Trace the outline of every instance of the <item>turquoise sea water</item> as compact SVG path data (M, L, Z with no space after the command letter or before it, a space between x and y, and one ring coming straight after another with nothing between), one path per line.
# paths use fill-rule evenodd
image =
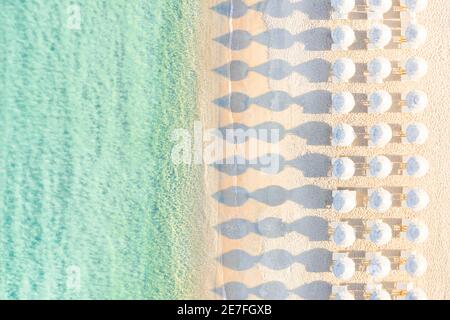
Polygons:
M192 235L202 189L198 167L173 167L170 160L170 132L177 127L190 128L196 117L195 39L199 0L1 0L0 8L0 299L77 299L81 298L130 299L190 298L195 290L196 251L201 242ZM79 4L81 21L79 30L67 29L68 9L69 4Z

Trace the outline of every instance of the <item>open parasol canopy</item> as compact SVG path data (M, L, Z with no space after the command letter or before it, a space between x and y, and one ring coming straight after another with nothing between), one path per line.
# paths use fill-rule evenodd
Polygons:
M411 90L406 96L406 112L416 113L424 111L428 105L428 98L426 93L422 91L418 90Z
M407 225L406 238L411 242L415 244L423 243L423 242L427 240L429 233L429 231L427 225L422 222L418 221L412 221Z
M383 14L387 12L391 9L392 5L392 0L368 0L367 4L368 6L369 11L375 12Z
M331 31L331 35L334 45L338 46L339 48L346 49L354 43L356 39L355 37L355 33L351 27L347 26L338 26Z
M353 260L347 257L340 257L334 261L332 267L332 271L335 277L341 280L350 280L353 276L355 272L355 264Z
M355 105L355 100L353 94L349 92L339 92L332 95L332 109L333 113L342 114L346 114L350 112L354 109Z
M335 300L355 300L355 298L353 294L347 290L343 291L341 291L336 293L335 298Z
M424 44L427 38L427 31L425 27L416 23L412 23L406 28L405 33L405 39L408 45L412 47L413 48L417 48L421 45Z
M369 260L369 263L367 267L367 273L374 278L378 280L380 280L384 278L390 273L391 269L391 265L390 261L387 257L380 255L376 255Z
M426 272L427 268L427 262L424 256L420 254L416 253L411 253L413 254L409 255L405 263L405 269L408 274L413 277L417 277L421 276Z
M368 71L370 77L378 81L381 81L385 79L390 75L392 71L392 67L390 61L387 59L383 57L378 57L376 58L375 58L369 62L367 67Z
M375 49L381 49L388 45L392 38L392 32L390 28L384 24L375 24L368 30L367 35L370 46Z
M429 162L424 157L420 156L411 156L406 159L406 174L409 176L419 178L425 176L429 170Z
M390 300L392 299L391 296L387 290L381 288L377 288L370 293L370 295L369 299L372 300Z
M390 226L386 223L380 221L376 221L378 222L373 223L370 229L369 236L369 240L373 243L379 246L385 245L391 241L392 239L392 230Z
M417 57L412 57L407 60L404 67L406 75L410 81L411 80L416 81L420 79L425 76L428 71L428 63L424 59Z
M423 289L417 288L413 288L409 290L408 290L405 297L405 300L427 300L428 298L426 294Z
M425 10L428 4L428 0L403 0L403 3L406 8L408 11L409 12L414 15L421 12Z
M355 0L331 0L331 5L334 10L335 11L343 14L347 14L353 10L355 6Z
M340 222L334 229L332 237L333 241L337 246L342 247L347 247L352 246L356 239L356 234L354 228L348 224Z
M338 124L332 128L332 134L331 141L333 146L351 146L356 138L356 134L352 126L351 126L347 124Z

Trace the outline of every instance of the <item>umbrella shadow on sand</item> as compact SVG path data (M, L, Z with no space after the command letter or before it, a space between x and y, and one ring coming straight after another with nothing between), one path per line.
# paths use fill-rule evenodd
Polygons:
M270 217L257 222L253 222L243 219L232 219L219 224L216 228L219 234L231 239L241 239L252 233L254 233L267 238L277 238L282 237L291 232L295 232L304 235L311 241L324 241L328 239L328 221L322 218L313 216L307 216L295 221L291 223L285 223L280 218Z

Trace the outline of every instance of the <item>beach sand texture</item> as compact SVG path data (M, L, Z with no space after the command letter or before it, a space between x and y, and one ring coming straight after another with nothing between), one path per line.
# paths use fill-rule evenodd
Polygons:
M415 250L424 254L429 264L426 275L412 280L403 272L394 270L382 283L411 281L426 292L430 299L449 299L450 279L448 275L450 262L449 211L450 195L447 187L450 176L448 138L450 134L448 102L450 98L448 87L449 71L450 21L447 16L450 11L450 2L443 0L430 1L428 8L417 20L428 29L428 39L425 45L416 50L398 49L391 46L384 50L367 51L362 47L362 37L371 22L356 14L348 22L329 20L329 0L298 0L293 7L289 1L278 1L282 6L270 6L270 1L260 6L260 12L253 7L231 20L211 9L222 1L208 0L203 13L205 26L202 38L206 50L200 53L205 64L199 87L201 116L205 128L221 127L236 123L254 126L275 121L288 133L274 149L288 162L278 174L268 174L251 168L238 176L229 176L210 166L205 167L207 222L210 227L206 232L211 252L205 256L205 285L203 297L218 299L224 298L329 299L332 285L340 283L329 271L332 253L341 250L327 240L327 222L342 219L389 219L418 218L426 223L430 230L430 237L424 244L412 246L403 239L396 238L387 245L379 248L359 238L349 250L362 252L381 250L386 253L397 254L399 250ZM405 187L419 186L429 193L431 201L427 209L418 213L404 208L394 208L383 214L377 214L360 207L347 214L337 214L323 207L330 191L337 188ZM341 155L370 157L377 154L390 155L421 155L429 160L431 169L427 176L417 179L397 175L381 180L365 177L355 177L345 183L325 176L330 158ZM356 126L368 126L380 121L396 124L404 124L414 121L423 122L430 130L429 140L423 147L392 143L383 148L369 148L361 146L339 149L331 147L327 138L332 125L343 122ZM422 57L429 62L429 71L426 77L417 83L392 80L382 84L368 84L358 75L348 84L334 84L328 81L329 63L340 57L351 57L357 64L358 74L362 72L362 65L378 55L400 62L412 56ZM346 115L331 115L328 111L331 93L346 90L356 93L357 100L373 90L385 89L397 96L412 89L421 89L429 95L429 108L423 113L414 115L394 112L378 115L357 112ZM252 98L274 91L282 91L297 99L280 112L251 103L241 112L234 112L219 106L213 101L232 92L242 92ZM270 69L266 76L253 71L240 81L231 81L212 70L234 60L240 60L252 67L281 58L297 68L284 79L276 79L277 69ZM263 35L258 41L242 42L243 50L233 50L213 40L234 30L246 30L253 36L275 28L281 28L296 36L292 46L286 49L277 49L275 39L265 46ZM357 31L357 43L348 51L331 51L330 28L347 23ZM238 186L251 193L250 198L239 206L230 206L214 197L218 192ZM397 34L400 26L398 13L390 12L385 21ZM357 286L369 282L368 275L358 271L350 282ZM278 11L281 7L285 17L273 17ZM259 1L245 1L246 6L250 7Z

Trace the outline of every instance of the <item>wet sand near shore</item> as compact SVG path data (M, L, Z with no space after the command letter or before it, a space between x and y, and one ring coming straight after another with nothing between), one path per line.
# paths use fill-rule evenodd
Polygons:
M450 23L446 16L450 9L450 3L444 0L434 0L418 19L428 30L429 38L425 46L417 50L401 50L393 48L372 51L362 50L357 46L348 52L330 51L329 29L344 22L333 21L327 18L328 10L327 1L317 1L313 6L303 0L288 17L278 18L250 9L242 17L231 20L210 9L222 1L208 0L202 13L204 25L201 36L205 50L199 53L204 64L199 85L199 102L203 128L216 128L238 123L253 126L269 122L278 123L288 133L275 148L260 142L261 155L268 150L279 154L287 161L297 159L274 176L251 168L241 175L232 176L221 173L211 166L206 166L204 174L206 185L205 204L205 235L209 248L205 255L204 286L199 297L217 299L240 297L248 298L329 299L331 285L339 283L328 270L332 252L339 251L327 238L327 222L342 219L389 219L418 218L426 223L430 230L430 238L424 244L412 246L403 239L396 238L380 250L396 254L400 250L415 250L424 254L428 261L428 270L425 276L411 280L433 299L449 299L450 278L448 274L450 239L448 235L450 224L448 217L450 198L448 187L450 168L448 147L450 110L447 105L450 95L444 84L448 84L450 68L449 55ZM348 214L339 215L319 205L327 198L328 191L340 187L368 188L420 186L430 194L430 206L418 214L396 207L382 215L359 208ZM361 65L378 56L384 56L393 61L402 61L411 56L419 56L429 61L429 74L418 83L390 81L383 85L367 84L359 78L348 84L334 84L327 82L329 63L345 55ZM381 121L396 124L418 121L425 123L430 130L430 138L424 146L415 146L392 143L381 149L372 149L362 146L340 149L332 148L326 141L331 125L344 122L357 126L368 126ZM366 177L356 177L348 182L340 182L325 176L330 158L340 155L369 157L377 154L401 156L419 154L429 159L431 170L426 177L418 179L401 176L391 176L383 180L376 180ZM399 95L412 89L427 91L431 106L422 114L414 115L392 112L380 115L370 115L362 112L339 116L329 114L326 108L332 92L347 90L362 96L376 89L383 89ZM272 48L254 41L244 50L231 50L213 39L235 30L246 30L253 36L274 28L286 29L298 39L289 49ZM300 67L280 81L251 71L244 80L230 81L213 70L233 60L240 60L252 67L280 58ZM234 92L241 92L253 98L274 91L284 91L302 104L294 103L282 111L274 111L251 103L245 111L237 113L218 106L213 101ZM235 207L222 203L212 195L236 185L245 189L252 195L244 204ZM245 234L240 239L232 239L218 230L218 226L237 221L233 219L244 219L227 230ZM352 249L361 252L379 250L376 246L358 238ZM389 283L411 281L402 271L394 271L382 282ZM356 30L365 31L369 25L369 21L355 18L347 22ZM397 33L400 24L394 11L385 22ZM357 285L369 282L366 274L358 273L350 282ZM219 258L228 253L227 265ZM249 7L259 1L245 1ZM280 296L271 296L275 290ZM227 290L222 287L231 283Z

